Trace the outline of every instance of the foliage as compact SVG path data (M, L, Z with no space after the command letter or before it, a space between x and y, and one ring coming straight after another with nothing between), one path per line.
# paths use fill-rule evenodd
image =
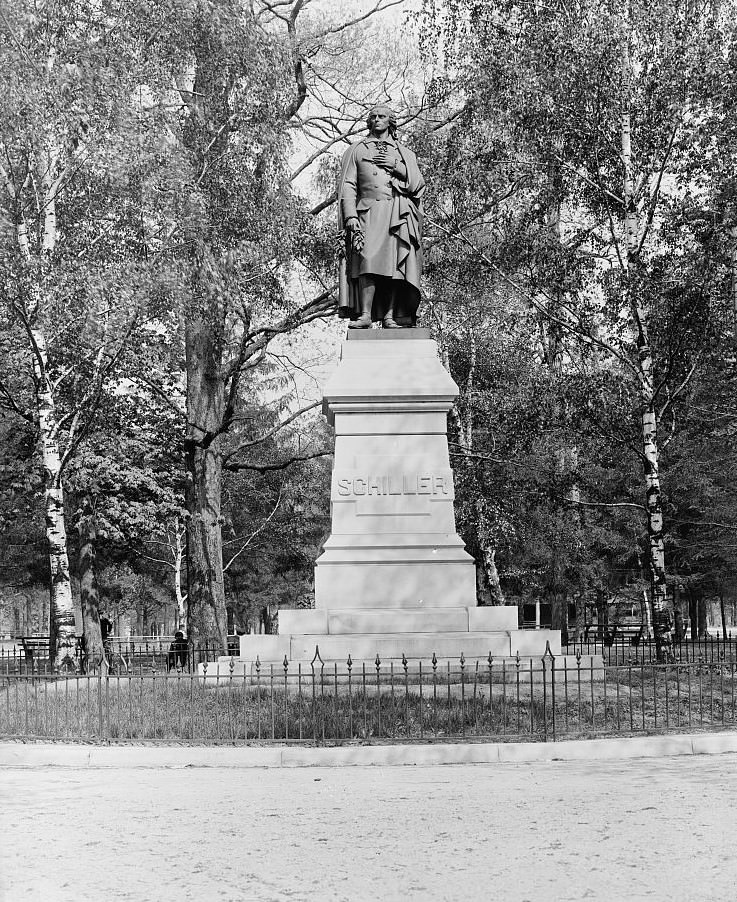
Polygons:
M650 572L653 606L664 605L669 479L664 449L680 429L699 378L713 379L714 347L728 348L733 338L730 291L733 245L733 145L728 144L735 79L734 4L584 2L577 5L499 2L425 5L421 18L427 58L441 63L443 81L451 83L464 103L463 113L446 134L442 148L430 156L437 188L431 211L434 297L457 296L456 286L470 286L469 306L498 319L497 307L518 308L517 321L529 335L528 359L550 391L528 395L539 450L548 461L541 471L543 519L520 511L512 521L527 540L514 556L531 556L548 592L564 586L571 593L587 583L587 561L641 560ZM504 447L485 441L500 415L473 395L464 402L478 408L483 425L475 451L504 460ZM460 360L449 354L450 369L464 377L468 331L447 317L459 334ZM534 441L527 450L529 469L535 471ZM641 467L646 491L633 491ZM596 545L606 536L613 555ZM483 333L485 343L505 340ZM594 566L595 585L605 574ZM525 412L525 398L511 392Z
M734 594L734 323L737 262L734 3L492 0L426 4L415 31L338 17L330 5L246 3L233 0L76 0L62 5L7 7L0 31L0 57L9 82L0 100L0 162L5 173L0 214L0 530L3 579L24 583L46 578L38 404L39 379L30 326L44 334L72 527L89 501L97 517L100 581L106 598L135 600L145 582L151 609L174 600L176 569L187 592L187 555L176 561L176 532L206 519L224 565L221 600L234 627L252 626L266 608L307 603L314 559L327 528L330 433L310 406L298 384L305 351L296 339L283 370L275 368L274 341L332 313L335 168L340 151L363 127L365 107L380 97L403 98L400 125L427 178L425 320L462 392L449 424L459 530L484 573L481 600L593 598L646 575L653 519L643 487L642 414L654 414L668 584ZM193 610L203 611L211 600L205 576L189 573ZM209 453L219 475L196 496ZM631 117L629 165L622 163L624 113ZM411 74L415 35L425 54L421 76ZM19 250L18 233L26 225L28 261ZM637 246L627 238L636 219Z

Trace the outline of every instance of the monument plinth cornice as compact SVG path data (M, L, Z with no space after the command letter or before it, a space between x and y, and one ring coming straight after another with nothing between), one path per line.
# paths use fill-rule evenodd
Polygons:
M323 399L323 412L333 426L335 414L351 414L392 413L396 414L411 413L447 413L452 407L453 399L446 397L433 397L424 399L420 401L402 397L388 398L378 400L374 397L359 398L353 397L347 399Z

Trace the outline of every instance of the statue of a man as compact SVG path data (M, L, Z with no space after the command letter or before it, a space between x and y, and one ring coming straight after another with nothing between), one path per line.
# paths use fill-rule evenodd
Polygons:
M339 228L345 235L345 256L341 264L339 298L339 316L352 319L349 328L369 328L373 321L382 321L384 328L414 327L420 298L419 287L422 264L421 230L424 183L414 153L396 140L396 117L388 106L380 105L372 109L367 117L368 136L352 145L344 154L338 186Z

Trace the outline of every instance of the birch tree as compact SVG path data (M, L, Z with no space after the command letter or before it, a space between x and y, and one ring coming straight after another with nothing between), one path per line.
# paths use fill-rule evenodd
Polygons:
M2 248L2 278L13 325L24 336L34 393L33 409L24 409L5 391L5 408L36 423L43 471L51 593L51 630L55 663L68 665L73 655L75 633L62 474L93 422L106 385L138 317L134 305L124 302L107 281L111 268L91 266L84 234L93 231L93 245L111 231L111 222L100 224L91 189L95 168L99 178L122 125L126 86L124 53L111 63L107 42L117 25L115 5L100 8L82 1L40 11L22 4L5 7L0 22L2 65L9 79L1 101L0 165L3 223ZM112 272L113 285L121 273Z
M667 603L661 459L663 428L672 429L711 334L712 311L727 300L717 286L726 261L709 255L706 265L685 275L678 256L700 241L682 211L702 204L704 195L720 194L721 169L710 172L694 163L697 148L706 152L721 132L734 81L734 7L732 3L698 5L688 2L645 3L634 0L623 5L605 2L578 3L494 2L485 5L455 4L433 27L444 29L446 56L461 70L469 121L488 121L498 139L487 157L487 168L502 167L508 178L530 172L538 192L551 193L553 172L557 173L564 220L561 233L565 249L562 292L550 292L532 260L500 256L487 234L481 241L451 216L444 226L454 242L471 247L500 283L518 292L560 334L600 355L600 366L613 367L635 390L632 427L638 426L637 453L642 467L646 554L656 640L661 656L666 656L672 638ZM685 280L693 279L702 289L682 293L688 303L675 304L672 286ZM529 222L533 222L542 200L528 193ZM541 245L534 229L527 229L533 248ZM678 234L669 225L676 217L683 226Z

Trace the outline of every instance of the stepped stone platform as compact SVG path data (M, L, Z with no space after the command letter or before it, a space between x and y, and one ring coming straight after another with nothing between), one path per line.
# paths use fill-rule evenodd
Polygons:
M324 390L323 411L335 431L335 454L331 488L331 532L315 565L315 607L311 610L280 610L278 636L242 635L239 658L232 664L234 673L249 672L258 657L260 665L310 664L318 647L322 662L374 662L377 655L384 662L408 660L430 662L433 656L444 661L487 659L541 658L548 644L553 655L561 655L559 630L518 630L517 607L476 607L475 564L454 527L454 485L447 440L447 415L459 390L439 359L436 344L424 329L373 330L349 331L342 347L340 364ZM208 674L231 672L230 657L208 666Z
M487 659L490 653L495 660L512 659L518 654L522 657L543 656L548 641L553 655L561 655L559 630L521 630L517 628L517 607L498 607L430 608L422 610L367 609L327 610L281 610L279 614L280 635L242 635L240 656L235 660L234 672L250 671L257 658L261 664L275 663L282 667L285 657L290 664L311 664L318 648L320 660L345 665L349 654L353 662L374 664L377 654L382 662L409 660L429 664L434 654L439 661L457 663L462 653L466 660ZM230 657L221 657L218 672L229 669ZM214 672L210 663L208 673Z

